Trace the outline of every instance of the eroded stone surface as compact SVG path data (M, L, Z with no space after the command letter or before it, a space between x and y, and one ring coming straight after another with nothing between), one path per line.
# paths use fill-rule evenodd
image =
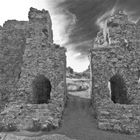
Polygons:
M105 29L103 29L99 32L95 41L94 47L91 52L91 56L92 90L92 98L93 106L96 111L96 115L98 122L98 127L102 129L109 130L114 130L119 132L123 132L129 134L135 134L140 133L140 124L139 126L140 118L140 95L139 86L140 88L139 81L139 77L138 75L140 67L140 57L139 28L139 24L132 23L128 18L128 16L122 12L116 12L113 16L109 17L106 22ZM110 92L108 87L108 83L112 77L117 74L123 78L127 92L127 97L128 101L124 104L114 104L111 98Z
M59 127L61 122L63 110L64 110L65 102L64 92L64 88L62 83L60 83L60 84L57 88L57 92L55 92L53 96L54 96L52 100L50 100L49 104L23 104L25 103L20 104L14 103L10 103L8 107L5 108L3 112L2 111L0 115L1 121L0 130L3 131L16 131L20 130L35 131L41 131L39 130L46 131L51 131L51 130Z
M48 11L44 10L41 11L30 7L29 16L29 21L22 21L10 20L5 22L2 28L0 28L0 103L1 101L0 107L1 111L0 116L0 131L28 130L31 131L45 130L49 131L54 128L59 127L61 120L62 114L64 107L66 96L66 58L65 54L66 50L62 47L53 43L53 39L52 26L51 19ZM33 91L33 85L32 83L36 76L41 74L50 80L52 88L51 93L51 98L48 104L34 104Z

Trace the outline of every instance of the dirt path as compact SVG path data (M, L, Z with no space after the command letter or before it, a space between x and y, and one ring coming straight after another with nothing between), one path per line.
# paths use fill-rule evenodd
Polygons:
M62 124L61 128L60 128L49 133L46 132L42 133L35 134L31 133L30 134L28 133L24 134L24 133L21 135L32 136L40 136L46 134L60 134L65 135L68 137L79 140L139 140L140 138L140 137L131 136L127 135L109 132L103 131L98 129L96 124L96 120L95 120L91 111L90 99L86 98L82 98L77 96L71 95L69 95L68 103L64 112ZM74 94L80 95L78 93L78 92Z
M139 140L140 138L132 136L120 134L112 133L113 132L108 132L97 129L96 121L91 113L91 110L90 99L86 99L71 95L69 95L69 98L67 106L64 113L64 116L61 128L50 133L54 133L63 134L71 138L74 138L80 140Z

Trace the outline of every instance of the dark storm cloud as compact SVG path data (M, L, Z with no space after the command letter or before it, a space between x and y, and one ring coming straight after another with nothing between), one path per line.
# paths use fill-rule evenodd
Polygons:
M99 29L99 28L96 24L97 19L107 12L108 11L109 11L115 7L116 9L119 8L126 10L131 16L134 19L138 18L140 14L140 0L65 0L57 5L57 7L62 8L64 14L68 14L68 13L64 11L68 11L76 17L76 21L73 25L71 32L69 34L69 40L68 44L75 44L73 49L75 50L73 51L81 52L82 55L87 55L88 49L92 46L93 40L95 37Z

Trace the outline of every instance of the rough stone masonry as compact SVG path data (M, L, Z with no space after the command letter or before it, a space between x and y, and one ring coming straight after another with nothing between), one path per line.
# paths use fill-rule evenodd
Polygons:
M66 51L64 48L54 44L53 41L52 25L50 16L48 11L44 10L41 11L31 7L28 16L30 21L23 21L9 20L4 23L3 27L0 28L0 103L0 131L12 131L27 130L31 131L46 130L48 131L54 128L59 127L61 120L62 114L64 107L66 96L66 57L65 53ZM51 85L51 98L48 104L38 104L34 102L33 87L33 82L39 75L43 75L45 77L50 81ZM37 95L38 98L41 95Z
M91 67L92 89L91 89L93 108L95 109L98 122L98 127L105 130L113 130L118 132L122 132L130 134L140 134L140 74L140 26L139 21L135 23L129 20L128 15L121 11L116 11L113 15L109 17L105 23L106 28L101 30L97 35L97 37L95 40L94 47L91 51Z

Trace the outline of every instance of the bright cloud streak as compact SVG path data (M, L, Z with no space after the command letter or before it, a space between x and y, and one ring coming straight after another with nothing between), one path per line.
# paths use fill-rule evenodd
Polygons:
M74 26L77 21L77 20L76 16L68 11L63 11L64 9L59 7L59 10L56 5L60 3L60 2L64 2L66 0L53 1L55 0L46 0L47 4L48 5L49 5L48 9L51 15L51 17L53 25L52 24L53 32L53 36L54 42L63 46L67 48L67 54L66 52L67 58L67 66L69 66L73 68L76 72L81 72L87 69L89 64L89 62L88 57L83 56L85 57L83 59L79 59L80 55L81 56L83 55L78 52L74 51L74 49L73 49L75 44L71 44L69 45L67 44L69 40L69 35L71 32Z
M66 15L60 13L58 14L51 14L51 17L53 24L52 26L54 35L54 42L57 44L59 44L63 46L64 45L69 41L69 34L71 30L69 27L73 25L74 23L75 25L76 19L76 18L73 14L69 13L70 14Z
M76 54L72 51L68 51L67 54L67 66L69 66L73 68L75 70L77 71L75 72L81 72L87 69L89 65L89 60L87 56L85 59L85 57L82 59L77 59L77 56L78 58L81 54L80 53L76 53Z

